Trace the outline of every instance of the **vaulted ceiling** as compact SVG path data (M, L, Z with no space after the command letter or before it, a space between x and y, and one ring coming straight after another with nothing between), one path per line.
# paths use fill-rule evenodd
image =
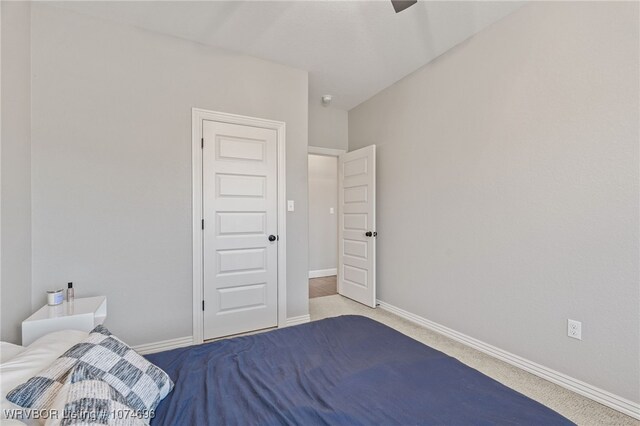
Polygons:
M333 107L349 110L419 68L454 46L519 8L523 2L459 1L422 1L396 15L389 0L375 1L224 1L199 2L183 1L99 2L87 1L54 3L54 5L89 15L250 55L309 71L310 98L319 100L324 93L333 95Z

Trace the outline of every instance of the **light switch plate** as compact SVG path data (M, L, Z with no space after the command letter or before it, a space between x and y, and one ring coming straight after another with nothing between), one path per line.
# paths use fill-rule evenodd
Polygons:
M293 212L295 209L295 207L294 200L288 200L287 205L287 209L289 212Z
M335 212L334 208L332 206L329 210L330 215L331 214L334 214Z

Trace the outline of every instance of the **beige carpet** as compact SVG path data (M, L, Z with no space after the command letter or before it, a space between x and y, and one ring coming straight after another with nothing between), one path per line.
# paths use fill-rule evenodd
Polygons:
M640 425L639 421L572 392L506 363L401 318L380 308L372 309L338 295L310 299L310 315L312 320L348 314L363 315L385 324L427 345L443 352L478 370L517 391L551 408L579 425Z

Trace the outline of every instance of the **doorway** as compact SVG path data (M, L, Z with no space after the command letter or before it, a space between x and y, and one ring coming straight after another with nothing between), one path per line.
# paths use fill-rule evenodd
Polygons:
M337 287L338 249L338 157L346 151L314 147L309 147L308 162L309 219L309 299L338 294Z
M376 227L376 145L370 145L350 152L321 148L309 147L309 232L310 298L321 297L337 294L347 297L372 308L377 307L376 290L376 241L378 234Z
M193 168L194 342L284 325L286 318L286 211L284 147L284 123L216 112L193 109Z

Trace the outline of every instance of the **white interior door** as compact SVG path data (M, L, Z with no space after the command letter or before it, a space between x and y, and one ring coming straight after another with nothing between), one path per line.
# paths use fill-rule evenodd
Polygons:
M376 307L376 275L375 271L376 257L375 186L375 144L367 147L341 155L339 161L339 204L340 208L338 233L339 245L338 290L340 294L371 307Z
M208 339L276 326L278 305L277 282L277 137L276 130L203 120L203 218L204 313L203 338Z

